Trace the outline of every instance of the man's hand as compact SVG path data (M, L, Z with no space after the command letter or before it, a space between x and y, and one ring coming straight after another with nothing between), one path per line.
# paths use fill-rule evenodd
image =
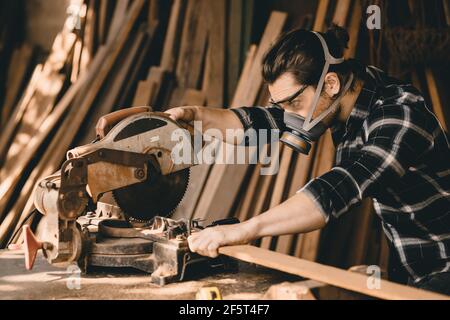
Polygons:
M199 115L198 117L199 109L202 107L190 106L185 106L183 107L178 107L170 109L165 112L166 113L175 121L183 121L187 123L197 120L199 120Z
M188 239L190 250L204 256L215 258L219 255L218 251L220 247L226 246L246 244L255 239L256 235L255 229L252 225L252 223L245 222L240 224L220 226L208 228L205 229L200 232L192 234Z

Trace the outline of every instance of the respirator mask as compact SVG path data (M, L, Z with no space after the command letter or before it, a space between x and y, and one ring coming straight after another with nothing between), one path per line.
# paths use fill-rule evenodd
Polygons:
M323 123L323 119L327 117L331 113L336 111L342 98L348 90L349 90L353 80L353 74L351 74L349 79L344 87L344 89L338 98L331 104L329 108L320 114L314 119L312 119L317 107L322 90L324 85L325 79L331 65L335 65L343 63L345 61L344 57L338 59L331 55L325 40L319 33L313 32L319 39L323 48L325 60L325 64L313 99L312 106L306 118L303 117L295 113L285 112L284 115L284 122L288 130L282 135L281 142L300 153L308 155L311 149L311 143L317 141L324 134L328 127Z

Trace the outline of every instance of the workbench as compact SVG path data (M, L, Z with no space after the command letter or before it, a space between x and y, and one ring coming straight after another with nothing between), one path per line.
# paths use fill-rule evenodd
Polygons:
M150 275L127 269L96 269L95 273L79 276L80 290L76 289L73 270L62 269L49 265L41 253L37 258L32 271L26 271L24 264L24 257L22 251L11 251L5 250L0 252L0 299L38 300L100 300L123 299L154 300L193 300L198 290L203 287L218 287L224 299L244 300L261 298L270 286L287 281L298 281L302 278L251 264L239 262L238 272L223 273L180 283L176 283L161 287L150 283Z

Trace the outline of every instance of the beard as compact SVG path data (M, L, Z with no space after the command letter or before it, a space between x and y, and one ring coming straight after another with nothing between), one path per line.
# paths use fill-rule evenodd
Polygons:
M322 121L325 126L329 128L334 126L338 124L338 120L341 109L341 105L339 104L335 109L334 111L333 111L325 117ZM319 116L324 112L327 111L332 104L335 100L336 99L325 98L321 98L323 99L319 106L316 110L314 114L313 119L314 119Z

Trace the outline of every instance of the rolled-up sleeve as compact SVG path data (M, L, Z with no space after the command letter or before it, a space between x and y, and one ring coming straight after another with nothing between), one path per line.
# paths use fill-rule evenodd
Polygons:
M416 106L392 104L379 106L371 111L364 125L365 143L354 147L352 152L343 156L340 162L330 171L308 183L300 192L305 192L314 200L326 217L326 221L337 218L367 197L376 197L381 188L385 188L397 182L405 173L421 157L432 148L434 139L433 135L434 129L427 114L418 110Z

